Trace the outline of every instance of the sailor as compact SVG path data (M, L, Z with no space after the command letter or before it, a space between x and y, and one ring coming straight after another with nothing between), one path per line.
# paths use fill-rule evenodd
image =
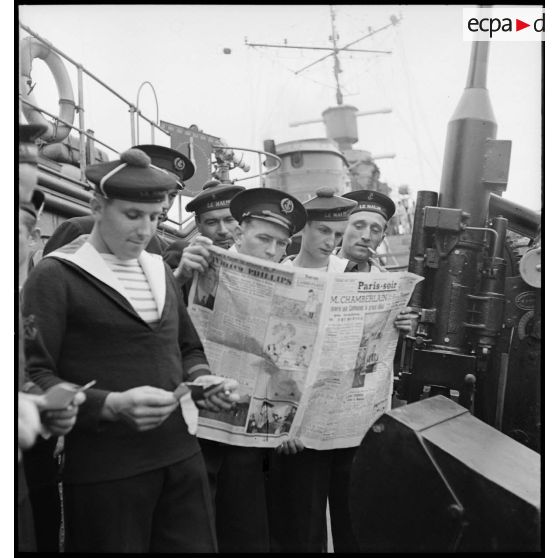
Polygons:
M57 483L58 459L51 455L55 452L56 438L41 441L25 456L24 463L29 485L36 526L37 551L58 551L58 535L60 520ZM28 242L35 250L33 260L30 259L25 276L43 256L69 243L79 236L90 234L94 224L94 216L88 215L68 219L59 225L42 249L37 237L41 233L37 226L28 233ZM192 177L195 169L191 161L180 152L158 145L142 145L136 147L151 157L153 164L176 176L176 189L168 191L168 198L165 202L165 210L161 214L159 222L166 220L166 214L178 192L184 188L184 181ZM25 158L35 159L34 165L28 164L23 169L20 164L20 181L34 172L36 177L37 145L26 144L25 148L20 145L20 160L23 152ZM168 242L162 237L154 235L149 242L146 251L161 254ZM32 216L26 215L25 222L29 224Z
M19 203L22 204L30 203L33 195L38 189L38 157L39 151L37 141L47 130L46 126L39 124L19 124L19 166L18 170L19 178Z
M213 268L207 266L210 256L208 246L213 245L228 249L234 243L233 232L238 223L230 212L231 199L246 188L210 179L203 187L201 192L186 205L185 210L195 213L195 220L200 234L191 242L184 239L180 239L171 244L164 253L165 262L173 269L174 276L181 287L184 304L188 305L188 296L194 272L198 271L203 273L204 283L208 290L197 303L212 309L214 302L214 290L217 280ZM226 447L218 442L201 439L199 441L206 465L214 507L216 495L218 474Z
M299 253L295 256L289 256L283 260L283 264L298 267L312 268L327 271L334 271L343 272L349 261L333 255L333 250L337 248L343 236L351 209L356 206L358 202L334 195L334 190L326 187L317 190L315 196L303 204L308 215L308 219L302 232L301 247Z
M24 332L22 314L18 308L18 551L36 551L36 546L32 512L27 483L23 468L21 452L32 447L41 430L40 410L37 401L22 392L25 380ZM28 247L25 217L21 210L27 206L33 207L32 200L34 195L37 191L37 156L38 150L35 140L46 131L46 127L35 125L19 125L19 130L19 271L26 275L26 265L28 254ZM23 278L20 277L19 285L23 285Z
M172 207L176 198L185 187L185 182L195 175L195 166L193 162L183 154L175 150L159 145L149 144L133 146L134 148L139 149L149 156L153 165L166 171L176 176L176 187L168 192L168 198L163 207L163 211L159 219L159 223L166 221L168 217L168 213ZM159 241L161 248L161 252L155 252L162 255L170 243L163 237L155 236Z
M57 464L54 455L57 445L57 436L67 434L75 422L78 406L74 405L70 408L68 428L62 430L54 429L48 438L38 437L36 444L23 453L23 463L35 528L36 552L58 551L58 533L61 519L59 499L56 480L57 476ZM19 287L21 291L28 275L31 252L40 234L37 223L45 198L44 193L37 188L33 193L30 202L20 203L19 216ZM34 326L34 318L25 315L22 342L26 343L23 338L41 334ZM27 381L22 385L22 391L29 397L33 397L38 404L39 400L35 398L43 391L31 382ZM45 423L48 416L44 411L40 417ZM80 403L84 395L79 393Z
M216 490L215 506L218 543L220 552L269 552L270 548L264 470L268 450L256 447L243 447L203 440L203 449L210 475L214 475ZM302 204L291 195L271 188L254 188L237 193L230 202L230 212L237 223L233 233L234 245L228 250L269 261L278 262L284 255L291 236L303 228L306 221L306 212Z
M346 193L341 197L358 202L356 206L352 209L348 223L338 255L350 260L346 271L367 272L374 268L386 271L382 266L375 251L381 243L385 236L388 222L395 212L395 204L389 197L377 191L367 190L359 190Z
M270 261L278 262L283 258L291 236L303 229L307 219L306 209L294 196L272 188L253 188L239 194L232 199L230 207L231 213L240 224L235 230L235 244L231 247L232 251L257 257Z
M137 145L133 149L139 149L149 156L153 164L175 177L175 188L170 190L159 219L159 224L167 219L167 215L176 197L185 187L184 182L191 178L195 172L195 167L188 157L177 151L160 145ZM86 216L73 217L61 223L55 230L43 249L43 256L67 244L81 235L91 233L95 221L91 214ZM145 251L161 255L165 251L169 244L163 237L156 234L150 240Z
M396 209L393 201L387 196L377 191L365 190L359 190L346 193L342 197L358 202L351 211L338 256L349 260L345 272L368 272L374 270L385 272L387 271L380 263L376 250L385 237L388 222L394 214ZM395 324L402 334L410 332L413 326L412 309L406 306L398 315Z
M34 325L33 316L19 314L19 326L18 433L18 550L23 551L41 551L45 532L49 533L51 525L59 526L59 516L57 502L57 494L54 489L54 501L52 506L47 505L48 512L42 516L39 512L40 504L36 499L42 495L35 485L35 478L31 476L28 466L37 456L53 450L56 443L56 436L68 433L75 423L79 405L84 401L85 397L82 393L77 393L67 408L49 411L43 411L42 390L29 380L25 372L25 356L24 345L28 341L40 342L40 333ZM21 290L27 278L30 251L38 236L37 221L45 201L45 195L37 186L37 176L38 150L35 140L46 131L46 126L34 125L19 125L19 162L19 289ZM42 432L46 436L55 436L47 440L36 435ZM49 519L53 518L53 523L49 525Z
M191 243L183 239L177 240L168 247L164 254L165 260L174 270L175 277L181 285L191 281L194 271L203 272L207 269L203 266L209 257L209 253L206 248L211 244L226 249L230 248L234 242L233 233L238 223L230 213L230 203L233 196L246 189L241 186L211 180L204 185L202 191L185 206L186 211L194 212L196 224L200 233Z
M38 220L43 208L45 200L45 195L41 190L37 189L33 193L30 202L26 202L20 203L20 214L19 219L20 223L19 238L19 276L20 286L26 281L29 268L29 261L31 257L32 251L40 240L40 230L38 227Z
M154 166L144 152L133 148L122 154L120 160L88 166L85 174L96 186L91 205L95 223L90 236L82 236L42 259L30 275L24 290L24 312L35 314L37 325L44 333L44 348L32 347L28 361L29 374L43 389L65 380L80 385L96 380L80 411L75 429L66 437L64 478L65 538L67 552L213 552L217 551L207 475L196 438L190 434L173 391L184 381L211 374L200 341L182 303L172 273L159 256L144 250L155 231L168 191L176 189L176 177ZM210 410L231 409L235 385L224 383L209 390L196 406ZM180 403L191 412L192 406L187 397Z
M348 491L351 467L356 447L327 450L305 449L303 443L296 437L281 443L271 457L270 476L270 524L274 551L291 553L325 552L327 546L326 507L329 500L333 543L335 552L358 552L358 547L350 519ZM335 196L332 189L322 188L316 191L316 196L304 203L308 216L308 220L302 232L301 249L296 257L287 257L282 264L331 272L342 272L353 271L358 264L346 258L354 253L341 253L346 257L341 257L331 254L341 240L349 239L347 246L353 247L353 237L345 230L352 219L354 230L362 230L361 219L373 225L378 223L384 232L391 201L383 195L372 204L368 190L362 203L367 209L360 209L358 193L350 193L343 196ZM399 314L394 325L402 331L406 331L406 316ZM359 249L354 249L356 256L361 256ZM363 213L373 208L375 213ZM368 261L368 249L364 253ZM371 271L368 266L364 271Z

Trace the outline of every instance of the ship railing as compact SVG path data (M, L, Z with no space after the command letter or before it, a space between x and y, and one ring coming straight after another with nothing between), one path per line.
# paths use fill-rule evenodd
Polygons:
M90 147L94 146L95 142L118 155L120 151L106 142L98 139L93 132L86 127L84 89L84 75L90 78L127 106L130 114L130 129L131 145L139 144L139 132L140 118L151 127L151 141L155 144L154 135L157 130L170 137L171 133L158 124L158 116L159 108L155 92L151 83L146 80L141 84L137 94L137 99L135 104L121 95L96 75L23 23L19 21L19 27L33 37L70 64L75 67L77 74L77 103L75 109L78 114L78 126L73 124L23 98L20 93L20 103L24 104L50 118L55 122L77 132L79 136L79 157L80 185L86 190L91 189L85 177L85 168L89 162L87 153ZM241 178L237 178L234 182L260 177L260 182L263 187L263 177L275 171L281 164L281 160L277 155L253 149L243 148L232 148L222 145L212 145L213 150L226 147L227 151L234 149L258 153L258 173ZM157 107L157 121L152 120L144 115L139 108L140 91L144 85L150 85L153 90ZM183 216L182 209L182 203L178 209L178 221L169 217L168 222L178 227L177 236L191 235L192 215ZM264 171L262 156L274 161L273 167ZM76 184L76 179L71 179L72 183ZM88 139L91 143L85 144Z
M85 105L83 81L84 74L89 77L126 105L130 114L130 129L131 145L136 144L139 138L135 128L139 128L139 118L150 124L152 140L156 129L160 131L167 136L170 136L169 132L163 128L156 122L144 115L136 104L126 98L111 87L100 78L44 38L23 23L19 22L20 28L42 43L48 48L75 67L77 74L77 87L78 101L75 109L78 114L78 126L73 125L48 111L31 103L20 96L20 101L25 104L60 123L78 132L79 136L79 166L82 183L87 184L85 177L85 168L87 164L86 149L85 143L87 138L118 154L119 151L107 143L100 140L87 131L85 120Z
M41 36L23 23L19 22L20 28L24 30L72 65L77 69L77 84L78 102L76 108L78 114L79 124L77 127L63 121L58 117L38 107L31 107L38 110L59 122L74 129L79 133L80 143L79 157L82 179L85 179L84 171L86 164L85 138L88 137L114 152L118 154L118 150L101 141L94 137L86 131L85 119L85 108L84 97L83 76L86 75L96 82L126 105L130 114L130 129L131 145L135 144L137 140L136 125L136 119L140 118L149 124L152 134L152 138L155 128L169 137L169 132L163 128L156 122L145 116L136 104L126 98L111 87L95 74L87 69L80 63L76 61L49 41ZM23 100L27 104L31 104Z
M130 131L131 145L139 144L139 130L140 118L150 126L152 144L154 142L155 129L170 137L170 133L156 122L144 115L139 108L139 90L137 100L135 104L116 91L99 77L22 22L19 22L19 27L50 49L74 67L77 73L77 103L75 109L78 115L78 121L77 125L68 122L49 111L28 101L20 96L20 102L52 119L57 123L77 132L79 139L79 163L80 177L79 181L69 176L60 175L51 169L47 170L67 179L75 185L79 185L86 190L91 190L85 176L85 169L88 163L86 141L90 139L92 148L96 143L118 155L120 151L106 142L101 140L90 130L86 128L84 89L84 75L90 78L127 106L130 117ZM179 231L167 230L181 236L182 228L186 228L185 232L189 235L192 216L188 214L184 219L181 210L178 221L169 220L178 227Z

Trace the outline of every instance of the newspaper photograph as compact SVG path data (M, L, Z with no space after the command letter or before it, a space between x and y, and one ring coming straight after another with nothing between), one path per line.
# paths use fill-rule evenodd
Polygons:
M232 410L218 412L200 411L198 437L240 446L275 447L287 438L297 437L310 449L334 449L358 445L371 424L390 407L393 376L393 361L398 335L393 323L397 314L407 303L415 285L422 278L407 272L327 273L306 268L287 267L211 246L212 261L206 274L196 274L189 295L189 314L203 343L212 373L239 381L240 400Z

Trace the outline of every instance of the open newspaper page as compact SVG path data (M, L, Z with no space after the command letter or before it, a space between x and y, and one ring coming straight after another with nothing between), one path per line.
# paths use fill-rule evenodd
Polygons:
M419 277L408 273L329 274L309 269L291 268L211 246L212 262L207 272L194 278L189 297L189 313L203 343L212 372L217 375L236 379L239 383L240 400L233 410L218 412L200 411L198 436L239 446L276 447L282 440L297 435L309 447L320 449L357 446L372 423L389 405L392 379L392 362L398 335L392 323L398 310L405 305Z
M299 429L292 434L299 437L306 447L317 449L332 449L357 446L374 421L391 406L393 378L393 361L399 333L394 326L395 318L401 309L406 306L415 285L421 278L408 272L386 273L378 270L367 273L329 274L328 302L324 307L319 335L316 343L319 348L319 356L313 370L312 382L307 388L300 404L304 411Z
M289 436L307 380L310 362L314 353L319 321L325 296L326 276L319 273L305 274L277 264L212 247L212 262L207 272L196 277L190 290L189 313L203 343L212 372L217 375L236 379L239 383L240 400L233 410L216 413L200 411L198 437L244 446L273 447Z

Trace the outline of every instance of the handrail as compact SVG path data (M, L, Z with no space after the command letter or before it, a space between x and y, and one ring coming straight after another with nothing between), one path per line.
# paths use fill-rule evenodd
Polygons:
M140 143L139 136L140 138L139 122L139 118L142 114L139 108L139 103L140 93L144 85L148 85L150 86L154 96L156 107L156 121L159 122L159 108L157 95L154 87L150 81L146 80L147 81L142 82L138 89L136 101L136 104L138 108L136 114L137 114L136 127L136 139L134 143L137 145ZM154 130L152 124L151 129L151 140L152 144L156 143L154 142Z
M81 133L92 140L100 144L114 152L118 154L120 152L107 144L103 142L91 134L67 122L44 109L42 109L24 99L20 99L23 103L33 108L42 112L58 121L67 126Z
M154 129L156 128L167 136L171 135L169 131L161 127L158 123L144 116L139 107L139 95L142 87L146 84L150 85L153 91L157 107L157 121L159 108L156 93L152 84L148 81L144 81L139 88L135 105L117 92L78 62L56 47L49 41L41 36L19 20L19 27L46 46L55 53L74 66L77 71L78 103L75 107L79 117L78 127L73 125L48 111L20 97L21 102L37 111L78 132L79 136L79 164L81 181L85 182L86 150L84 138L88 138L115 153L119 154L118 150L105 143L86 130L85 115L85 105L83 95L83 73L88 76L127 105L130 116L130 124L132 144L139 143L139 121L140 117L151 126L152 142L154 141ZM283 162L277 155L256 149L226 146L227 149L235 149L241 151L258 153L259 173L232 180L236 182L259 177L261 178L277 170ZM276 165L262 173L262 155L269 159L273 159ZM181 214L178 221L168 220L182 228L190 219L182 220Z
M129 108L135 112L151 125L155 127L167 135L171 134L159 126L159 125L143 115L136 105L129 101L105 83L99 78L91 72L86 69L83 65L77 62L53 45L50 41L46 40L23 23L19 22L19 26L32 36L45 44L56 53L61 56L76 67L82 71L126 104L127 104Z
M271 169L263 173L260 173L241 178L235 179L234 178L234 182L237 182L253 178L262 177L267 175L277 170L281 166L282 162L280 158L276 155L268 152L255 149L248 148L242 147L235 147L227 145L224 148L232 150L235 149L241 151L253 152L262 155L276 159L277 165ZM216 147L223 147L223 146L212 144L212 149Z

